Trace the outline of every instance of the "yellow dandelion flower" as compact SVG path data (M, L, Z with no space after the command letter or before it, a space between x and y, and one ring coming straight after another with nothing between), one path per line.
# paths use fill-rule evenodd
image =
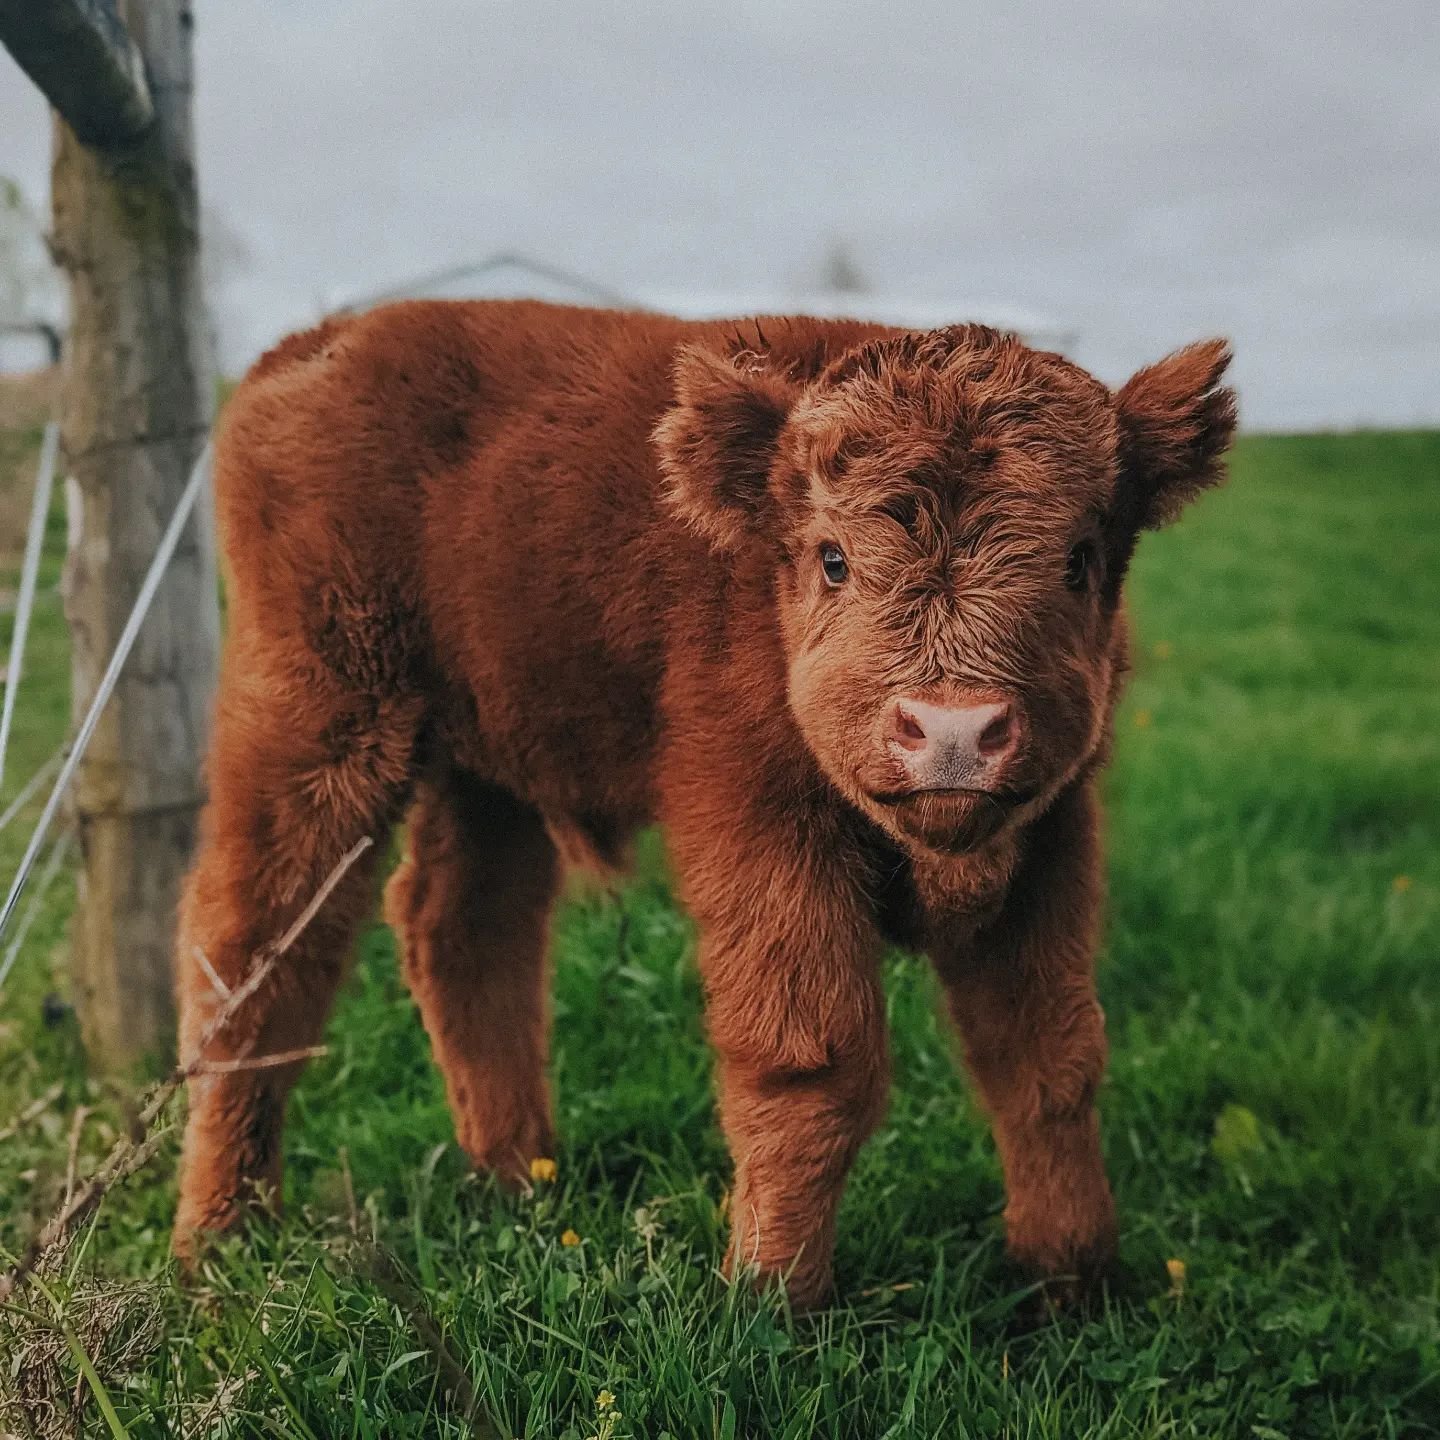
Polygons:
M1135 728L1140 729L1148 728L1152 724L1153 718L1152 712L1148 709L1141 708L1134 712L1133 721Z
M1155 644L1153 648L1153 653L1156 659L1165 660L1171 658L1174 652L1172 644L1167 641L1162 641Z
M1184 1294L1187 1274L1187 1268L1185 1262L1177 1257L1166 1260L1166 1269L1171 1283L1170 1290L1170 1295L1178 1299Z
M1410 889L1413 883L1412 878L1408 875L1404 874L1400 874L1395 876L1392 882L1392 889L1397 893L1404 893Z
M560 1242L562 1246L569 1248L578 1247L581 1243L581 1238L575 1230L567 1228L562 1234L560 1238Z
M529 1169L531 1180L537 1183L554 1183L558 1175L558 1168L557 1163L554 1159L546 1157L535 1157L530 1162Z

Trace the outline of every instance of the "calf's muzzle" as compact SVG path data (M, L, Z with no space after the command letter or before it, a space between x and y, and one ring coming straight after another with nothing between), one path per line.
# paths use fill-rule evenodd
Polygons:
M1017 705L1004 697L965 697L943 704L915 697L902 697L894 702L889 717L887 744L914 792L959 790L989 792L1000 789L1008 764L1020 746L1023 731Z

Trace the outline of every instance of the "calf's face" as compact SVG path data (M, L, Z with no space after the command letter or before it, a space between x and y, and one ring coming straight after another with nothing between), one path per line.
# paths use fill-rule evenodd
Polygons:
M1139 373L1115 394L1074 365L984 327L966 326L869 341L804 380L763 354L686 350L676 362L676 401L655 432L673 506L721 552L761 546L774 565L774 604L788 664L788 707L823 773L848 799L903 844L920 851L964 853L1040 812L1095 755L1103 739L1123 658L1116 624L1124 576L1139 532L1169 520L1192 495L1215 481L1235 424L1235 397L1218 384L1229 355L1220 341L1192 346Z

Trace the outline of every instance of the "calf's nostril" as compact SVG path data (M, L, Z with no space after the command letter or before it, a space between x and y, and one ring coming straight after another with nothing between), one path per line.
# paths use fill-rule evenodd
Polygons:
M902 708L897 711L897 731L900 737L907 740L922 741L926 739L925 731L914 716Z
M987 724L978 737L977 748L982 755L994 755L1010 748L1014 740L1013 714L1008 707Z

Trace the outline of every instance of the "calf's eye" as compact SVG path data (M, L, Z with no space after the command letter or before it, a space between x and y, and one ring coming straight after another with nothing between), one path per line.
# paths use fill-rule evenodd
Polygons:
M848 564L841 548L832 542L827 542L821 546L820 553L822 568L827 584L833 587L839 587L848 577Z
M1064 577L1067 587L1075 591L1081 591L1087 588L1096 557L1094 545L1086 540L1077 544L1071 548L1067 557Z

